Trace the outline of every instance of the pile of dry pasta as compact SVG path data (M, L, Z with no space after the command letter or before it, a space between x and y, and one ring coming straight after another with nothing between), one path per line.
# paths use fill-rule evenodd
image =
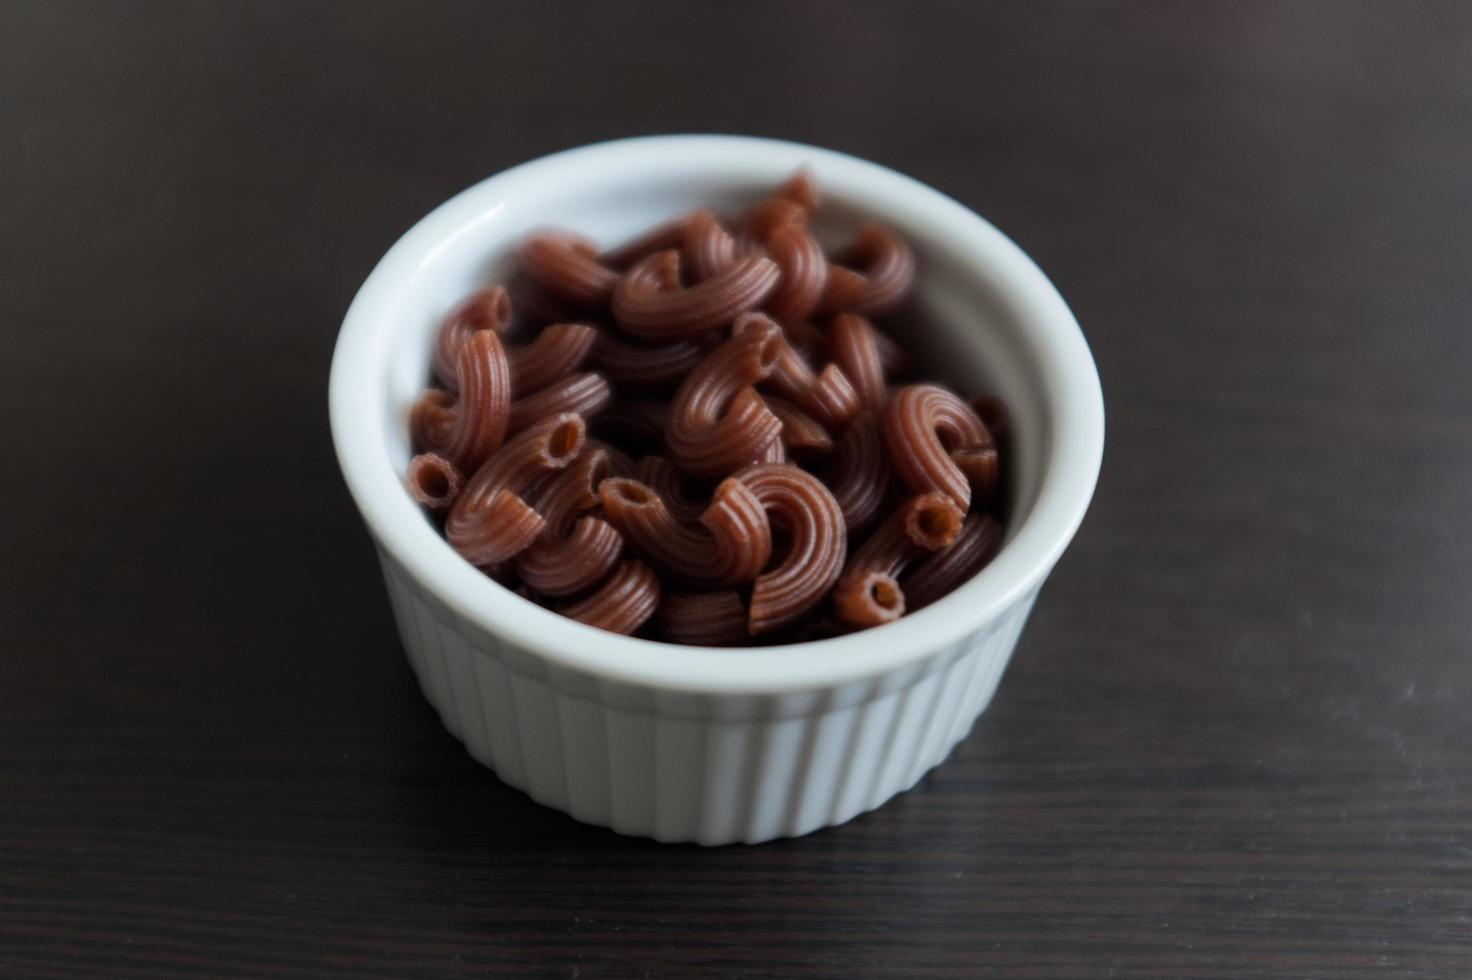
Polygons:
M568 617L611 631L685 644L728 645L815 639L887 622L944 596L990 561L1001 542L999 478L1007 415L994 397L965 400L937 383L912 383L906 351L872 322L899 308L914 281L914 260L907 242L877 224L864 225L850 245L829 258L808 228L819 198L809 174L801 172L729 222L701 209L608 253L569 233L541 233L522 244L519 271L509 286L476 291L449 314L436 335L433 362L438 386L423 393L410 417L417 452L406 474L411 493L439 519L454 550L502 584Z

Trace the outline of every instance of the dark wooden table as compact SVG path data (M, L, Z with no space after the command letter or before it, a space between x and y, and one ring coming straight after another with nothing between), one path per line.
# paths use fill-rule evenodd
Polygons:
M1472 970L1472 8L1465 4L639 5L47 3L0 4L0 730L0 976L478 975L1468 977ZM974 206L1035 255L1073 305L1097 354L1110 414L1104 472L1090 517L1047 588L994 704L953 758L906 796L844 827L773 845L706 850L623 839L539 807L474 763L441 728L403 663L369 543L342 487L327 434L325 383L337 325L358 284L393 239L441 199L496 170L555 149L619 135L693 130L759 133L825 144L905 170Z

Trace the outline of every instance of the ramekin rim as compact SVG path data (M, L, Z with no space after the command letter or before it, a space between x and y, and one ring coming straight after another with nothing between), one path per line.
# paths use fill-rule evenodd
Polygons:
M1093 494L1102 456L1104 425L1102 393L1095 365L1081 330L1064 300L1032 259L984 218L939 191L887 167L840 152L788 141L716 133L632 137L580 146L528 161L478 182L430 211L393 245L366 278L346 313L332 360L328 407L334 444L349 491L378 545L459 616L556 666L587 672L601 679L693 694L730 695L808 691L877 678L925 660L994 621L1039 586L1077 531ZM381 417L383 359L391 324L375 312L443 247L487 214L476 202L492 200L524 180L570 167L672 159L728 160L734 152L745 162L757 158L780 159L787 168L804 161L819 163L826 174L880 187L921 212L929 228L959 242L1013 292L1012 301L1027 313L1042 368L1054 389L1042 395L1052 410L1053 435L1037 500L998 558L970 582L935 604L883 627L824 640L779 646L738 649L683 646L621 636L593 629L527 602L488 579L454 553L422 516L388 459L385 432L371 421Z

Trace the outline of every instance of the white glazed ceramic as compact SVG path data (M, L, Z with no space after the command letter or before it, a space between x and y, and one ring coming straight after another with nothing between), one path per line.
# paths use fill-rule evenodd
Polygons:
M801 144L728 136L670 136L623 140L558 153L491 177L437 208L396 243L365 282L345 318L331 370L330 408L333 437L347 483L378 548L402 642L426 697L473 756L536 800L586 822L663 841L758 842L842 823L912 786L965 736L991 698L1041 585L1075 532L1092 494L1102 453L1103 409L1096 369L1075 320L1049 281L1017 247L983 219L933 189L873 163ZM538 226L564 226L609 246L698 205L734 208L750 202L803 164L812 168L825 197L819 233L838 242L866 215L887 222L914 243L924 328L912 340L927 371L967 391L994 391L1008 403L1013 418L1012 515L1005 547L981 574L945 599L882 628L803 645L737 650L662 645L591 629L523 601L458 558L403 489L409 408L429 376L431 337L445 311L472 288L498 281L514 243Z

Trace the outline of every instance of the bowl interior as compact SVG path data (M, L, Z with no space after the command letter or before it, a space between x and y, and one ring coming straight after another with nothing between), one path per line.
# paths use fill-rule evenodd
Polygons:
M789 171L785 169L768 176L689 174L672 177L640 172L600 174L527 187L514 196L487 202L484 212L438 250L384 313L396 322L382 366L382 430L392 467L401 474L411 457L407 419L414 401L429 383L432 337L447 310L473 289L509 280L516 244L535 228L554 227L579 232L603 247L611 247L699 206L733 213L757 200ZM965 397L985 391L1002 397L1011 413L1013 429L1008 458L1008 538L1025 522L1043 482L1050 423L1035 359L1024 342L1025 327L1003 293L988 285L985 266L974 256L951 253L937 236L907 213L887 211L869 195L828 180L818 160L800 161L814 168L825 197L814 228L827 247L842 246L864 220L880 220L902 233L916 250L918 279L913 302L880 322L915 355L920 379L941 379Z
M927 186L871 163L811 146L743 137L682 136L639 138L581 148L528 163L476 185L432 212L398 242L369 277L348 312L334 358L331 403L334 438L348 485L379 545L466 620L563 666L683 692L782 691L873 678L959 641L1033 595L1078 526L1092 493L1102 451L1103 414L1097 374L1077 324L1052 285L1023 253L985 221ZM446 311L470 290L506 279L517 243L538 227L564 227L607 247L700 205L732 212L757 199L800 166L810 166L825 198L816 228L827 244L841 244L865 218L884 222L909 239L917 254L918 280L913 308L885 323L915 355L924 375L938 378L965 395L986 391L1004 399L1012 418L1007 542L998 557L974 579L935 604L883 627L794 647L718 650L658 644L596 631L522 601L460 560L402 488L410 453L407 416L428 380L433 334Z

